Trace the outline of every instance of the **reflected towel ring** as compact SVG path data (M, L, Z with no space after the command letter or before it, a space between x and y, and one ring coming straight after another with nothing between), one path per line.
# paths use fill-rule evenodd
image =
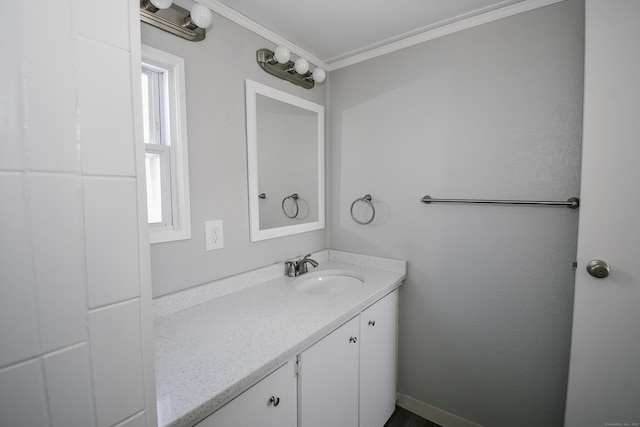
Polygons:
M362 197L355 200L352 204L350 210L351 216L353 220L357 223L362 225L366 225L372 222L375 217L375 208L372 202L372 198L370 194L366 194L366 195ZM353 212L354 205L360 201L365 202L370 206L372 210L372 214L370 218L366 221L361 221L356 218Z
M299 210L297 199L298 199L298 193L294 193L289 196L287 196L283 199L282 204L282 210L285 215L286 216L291 219L296 218L298 214ZM288 199L292 199L292 204L295 208L295 212L293 215L289 215L285 208L285 203Z

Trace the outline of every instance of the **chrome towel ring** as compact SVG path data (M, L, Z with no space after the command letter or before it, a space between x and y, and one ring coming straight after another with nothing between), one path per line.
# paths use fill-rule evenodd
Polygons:
M357 223L362 225L366 225L371 223L375 217L375 208L372 202L372 198L370 194L366 194L366 195L362 197L355 200L352 204L350 210L351 216L353 220ZM372 212L371 217L365 221L361 221L355 217L353 210L355 205L358 202L364 202L368 204L371 208Z
M297 193L294 193L290 195L285 197L282 202L282 210L285 216L292 219L297 217L299 210L298 201L297 203L298 197L299 197ZM290 198L292 202L292 206L294 206L295 211L296 212L291 215L286 211L285 206L285 202Z

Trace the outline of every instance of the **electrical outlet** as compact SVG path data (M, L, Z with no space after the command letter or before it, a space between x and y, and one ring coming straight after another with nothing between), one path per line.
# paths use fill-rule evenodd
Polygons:
M213 220L211 221L205 221L205 229L206 249L207 251L224 248L223 225L223 220Z

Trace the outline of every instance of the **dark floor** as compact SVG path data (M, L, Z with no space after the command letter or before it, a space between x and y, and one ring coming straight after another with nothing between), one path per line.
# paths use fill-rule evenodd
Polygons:
M396 406L396 409L390 418L384 426L385 427L442 427L439 425L434 423L420 417L400 407Z

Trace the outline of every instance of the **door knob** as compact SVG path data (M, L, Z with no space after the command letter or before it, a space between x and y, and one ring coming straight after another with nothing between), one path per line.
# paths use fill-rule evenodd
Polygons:
M609 265L605 261L599 260L592 260L587 264L586 268L589 274L597 278L604 278L608 276L610 271Z

